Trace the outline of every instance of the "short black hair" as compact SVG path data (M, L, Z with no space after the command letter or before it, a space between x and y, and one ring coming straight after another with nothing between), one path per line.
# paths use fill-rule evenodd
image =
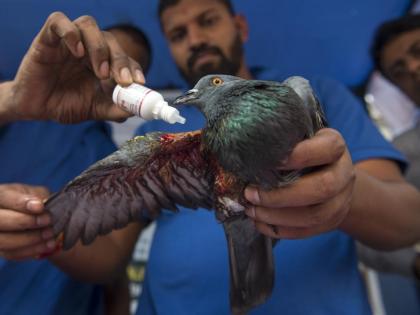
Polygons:
M117 30L123 32L127 34L138 44L143 47L146 53L146 56L139 56L140 64L145 75L148 71L152 60L152 50L150 42L144 31L140 29L132 24L126 23L120 23L122 24L117 24L110 26L105 29L108 31L113 30Z
M158 7L158 15L159 19L160 19L163 12L165 10L169 7L173 6L179 3L181 1L179 0L159 0ZM216 0L222 3L226 6L228 10L231 15L234 15L235 13L232 3L230 0Z
M381 61L382 52L386 45L399 36L404 33L409 32L416 29L420 29L420 14L411 14L386 22L379 27L375 33L373 43L371 47L371 54L375 67L384 75L384 69L382 68Z

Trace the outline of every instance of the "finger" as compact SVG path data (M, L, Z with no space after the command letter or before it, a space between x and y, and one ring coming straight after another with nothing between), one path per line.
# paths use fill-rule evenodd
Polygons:
M23 232L16 232L18 233L8 232L0 233L0 251L5 251L16 250L24 247L31 246L52 238L54 234L52 228L47 228L45 229L30 230Z
M257 230L261 233L274 239L300 239L309 237L317 235L326 231L322 230L315 228L295 228L269 225L265 223L260 222L256 222L255 225Z
M42 186L28 186L29 192L35 196L36 196L44 201L49 197L51 193L50 192L46 187Z
M330 222L326 224L316 226L307 228L294 227L276 226L257 221L255 224L256 229L263 234L275 239L301 239L311 237L335 230L339 223L334 222Z
M101 80L101 86L105 96L104 98L98 97L103 103L102 106L97 106L97 119L102 120L110 120L118 122L123 122L128 118L135 115L110 102L113 91L115 87L115 81L111 79L107 80Z
M104 37L105 37L110 49L111 61L111 69L112 75L114 79L117 83L125 86L135 82L144 84L145 81L140 65L128 56L125 52L121 47L113 34L109 32L104 32Z
M51 222L51 218L48 214L36 215L32 215L6 209L0 209L0 231L4 232L11 231L9 232L16 231L21 231L31 229L39 228L48 226Z
M53 12L48 18L42 29L37 37L40 43L49 46L55 47L61 43L61 40L73 55L73 56L78 57L83 57L84 53L84 47L82 41L81 35L79 29L69 20L67 16L60 12Z
M325 128L320 130L311 138L298 143L289 156L286 162L283 162L280 169L285 170L299 170L304 168L324 165L332 163L338 159L346 151L346 145L344 140L340 133L333 129L329 128Z
M134 115L126 111L121 108L117 105L112 103L112 98L108 95L109 91L108 90L109 80L102 80L101 83L102 87L102 91L97 94L95 108L93 115L94 119L99 120L109 120L113 121L122 122Z
M354 182L355 176L354 168L347 150L337 163L318 169L311 173L306 174L294 182L287 186L271 190L272 191L265 191L257 187L247 187L245 190L245 198L254 205L274 208L293 207L307 206L322 203L335 196L340 192L348 185Z
M99 117L107 117L101 119L111 120L117 122L123 122L128 118L133 116L133 114L126 111L118 106L113 104L105 109L104 113L99 114Z
M48 195L48 191L44 188L37 186L30 186L18 184L4 184L0 186L0 208L7 209L25 212L29 212L34 214L41 213L44 207L43 203L43 199Z
M339 224L346 216L350 208L350 203L352 195L352 188L349 184L340 194L324 203L311 206L302 207L284 208L279 209L275 208L256 207L247 208L245 211L250 218L256 221L270 225L281 226L295 228L312 228L333 222Z
M94 72L96 76L100 79L105 79L109 78L110 72L110 55L109 48L103 35L96 22L94 18L90 16L82 16L75 20L74 24L78 27L82 37L83 44L88 53L88 57Z
M144 85L146 82L142 67L133 59L131 58L129 58L129 64L130 70L133 75L133 78L136 83Z
M28 246L14 250L11 250L2 252L2 257L9 260L18 260L31 259L36 258L41 256L45 253L52 251L56 246L56 242L54 239L50 239L34 245Z

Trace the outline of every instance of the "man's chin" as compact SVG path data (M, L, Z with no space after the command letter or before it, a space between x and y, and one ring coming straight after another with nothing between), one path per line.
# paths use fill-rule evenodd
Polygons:
M195 85L196 82L204 76L208 75L209 74L221 74L223 71L218 67L211 63L206 63L197 68L195 71L184 76L188 82L192 85Z
M207 62L193 69L194 70L187 73L183 73L181 70L181 73L186 81L192 86L204 76L211 74L223 74L234 75L237 73L225 65L221 64L217 62Z
M195 66L194 73L196 75L203 75L201 76L211 73L216 73L220 72L220 64L213 62L207 62L201 64L196 67Z

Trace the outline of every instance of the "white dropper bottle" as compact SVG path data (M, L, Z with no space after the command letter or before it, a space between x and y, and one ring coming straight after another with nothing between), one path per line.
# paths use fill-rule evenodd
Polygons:
M186 120L182 117L177 109L171 106L166 102L161 94L142 85L134 83L127 87L123 87L119 85L116 86L113 92L113 102L125 110L146 120L161 119L171 124L178 123L184 124Z

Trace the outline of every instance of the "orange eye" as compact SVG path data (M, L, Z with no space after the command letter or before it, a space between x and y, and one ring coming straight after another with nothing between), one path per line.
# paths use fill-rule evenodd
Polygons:
M214 77L212 80L212 84L216 86L223 84L223 80L219 77Z

